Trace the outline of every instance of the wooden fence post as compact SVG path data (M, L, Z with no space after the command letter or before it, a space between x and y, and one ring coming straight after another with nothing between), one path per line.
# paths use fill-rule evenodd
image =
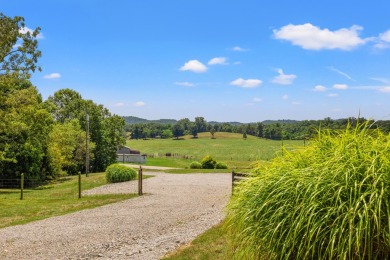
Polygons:
M143 166L140 166L138 174L138 194L139 196L143 195L142 186L142 176L143 178L142 174L143 176L142 170L143 172L142 167Z
M79 170L78 175L78 198L81 198L81 173Z
M20 200L23 200L24 184L24 173L22 173L21 176L21 181L20 185L21 189L21 193Z

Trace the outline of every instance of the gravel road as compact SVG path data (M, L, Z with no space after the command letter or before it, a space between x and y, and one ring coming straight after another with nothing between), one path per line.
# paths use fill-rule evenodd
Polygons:
M140 197L92 209L7 228L0 229L0 259L143 259L158 259L167 253L184 244L188 243L198 235L221 221L224 217L224 208L230 196L231 188L231 179L230 174L169 174L158 172L144 172L144 174L152 174L156 177L144 180L143 188L145 195ZM137 193L137 181L122 183L110 184L87 191L84 195L95 193Z

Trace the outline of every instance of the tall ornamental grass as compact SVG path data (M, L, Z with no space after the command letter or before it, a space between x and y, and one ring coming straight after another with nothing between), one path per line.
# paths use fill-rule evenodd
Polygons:
M307 147L293 151L284 151L284 155L258 167L251 178L237 185L228 207L227 228L233 238L235 249L235 258L240 259L390 259L390 137L377 130L371 130L366 122L355 127L348 126L346 130L337 132L319 131L315 140Z

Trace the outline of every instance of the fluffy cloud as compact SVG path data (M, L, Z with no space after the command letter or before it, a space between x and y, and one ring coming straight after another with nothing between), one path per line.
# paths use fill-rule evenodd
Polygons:
M61 77L62 76L58 73L53 73L43 76L44 79L56 79Z
M24 27L19 29L19 33L25 34L29 32L31 35L33 32L33 30L27 27ZM44 37L42 33L39 33L36 38L39 39L44 39Z
M288 100L289 99L288 95L283 95L282 98L284 100Z
M253 102L262 102L263 100L263 99L256 97L254 97L253 100Z
M114 106L117 107L123 107L127 105L123 102L117 102L119 103L115 103Z
M380 34L377 40L378 41L374 46L375 48L382 49L390 48L390 30L389 30L385 32L381 34Z
M227 58L223 57L218 57L211 59L208 63L208 65L225 65L229 64L227 62Z
M244 88L255 88L261 85L262 81L258 79L246 79L246 80L242 78L239 78L229 83L232 85L237 86Z
M324 86L320 85L316 85L313 89L313 91L318 92L323 92L327 91L327 88Z
M294 101L290 104L295 105L301 105L301 102L297 101Z
M242 48L238 46L234 46L236 47L231 48L231 50L241 52L248 51L248 49Z
M143 101L139 101L135 103L134 102L134 106L138 107L142 107L146 105Z
M286 73L285 75L282 69L276 69L276 70L279 75L274 78L271 82L277 84L285 85L289 85L293 83L294 79L298 76L291 74L287 75Z
M191 71L197 73L202 73L207 71L207 67L199 61L197 60L191 60L187 62L179 69L182 71Z
M334 84L333 87L335 89L344 90L348 89L348 85L344 84Z
M349 28L343 28L338 30L332 31L328 29L322 29L309 23L299 25L295 25L291 24L284 26L277 30L273 31L275 39L278 39L290 41L294 45L310 50L333 49L350 50L358 46L366 43L369 39L363 39L359 37L359 33L363 28L359 26L354 25Z
M326 96L331 97L337 97L340 95L336 93L331 93Z
M196 85L195 84L188 82L176 82L173 84L180 86L188 87L192 87Z

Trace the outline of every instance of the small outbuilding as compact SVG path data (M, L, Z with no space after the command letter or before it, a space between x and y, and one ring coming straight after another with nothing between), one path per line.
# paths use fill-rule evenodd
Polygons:
M135 163L139 163L141 164L146 163L146 155L141 155L140 151L131 149L131 148L124 146L117 150L117 161L125 163L126 162Z

